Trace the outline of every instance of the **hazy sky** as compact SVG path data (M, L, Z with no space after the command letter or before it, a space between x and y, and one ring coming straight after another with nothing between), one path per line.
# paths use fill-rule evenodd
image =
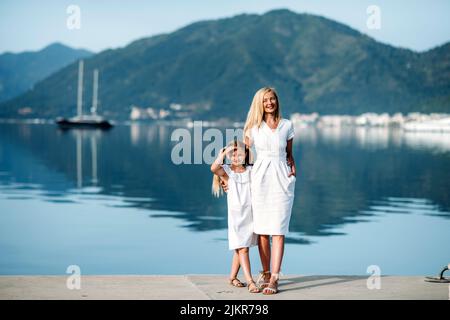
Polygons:
M121 47L136 39L162 33L170 32L195 21L228 17L242 13L263 13L272 9L287 8L299 13L306 12L324 16L348 25L382 42L419 51L427 50L450 40L450 0L392 0L388 1L374 0L312 0L308 1L278 0L169 0L162 1L124 0L0 0L0 53L7 51L17 52L27 50L37 50L53 42L58 41L73 47L90 49L97 52L107 48ZM381 30L371 30L366 27L368 16L366 8L371 4L378 5L381 10ZM81 30L69 30L66 25L69 15L66 11L70 4L78 5L81 11Z

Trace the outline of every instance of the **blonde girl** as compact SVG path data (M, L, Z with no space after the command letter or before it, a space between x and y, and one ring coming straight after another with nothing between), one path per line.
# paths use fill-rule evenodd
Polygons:
M214 174L212 187L212 191L215 196L220 196L221 192L220 183L220 179L226 180L228 187L227 197L228 215L228 231L229 249L234 251L229 281L230 284L236 287L243 287L245 286L237 277L241 265L247 282L249 292L254 293L260 292L253 279L251 272L249 257L249 247L257 245L257 238L253 231L253 226L250 185L250 177L251 167L247 165L251 156L250 152L243 142L235 140L222 149L217 158L211 166L211 170ZM225 157L232 161L230 165L224 163Z

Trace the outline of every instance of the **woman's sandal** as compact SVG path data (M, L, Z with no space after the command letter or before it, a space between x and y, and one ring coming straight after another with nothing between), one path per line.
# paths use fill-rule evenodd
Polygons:
M275 273L271 275L271 278L269 283L267 287L264 288L262 293L265 295L270 295L279 293L278 292L278 284L279 276L278 272L276 275ZM272 277L276 279L272 281Z
M231 286L238 287L245 287L245 285L237 278L232 278L234 279L229 279L229 283Z
M258 278L256 282L257 287L261 290L268 286L269 284L270 279L271 275L270 271L260 271Z
M248 291L251 293L259 293L261 292L259 288L257 287L256 283L252 280L248 282Z

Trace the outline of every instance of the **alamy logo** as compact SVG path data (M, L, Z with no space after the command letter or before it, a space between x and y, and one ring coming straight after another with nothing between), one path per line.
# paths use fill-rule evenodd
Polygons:
M173 163L177 165L182 164L212 164L219 153L226 143L233 140L236 136L238 140L242 138L243 134L243 129L225 129L225 141L222 131L216 128L209 128L203 131L203 121L194 121L192 131L185 128L179 128L173 131L171 135L171 141L176 143L171 152L171 159ZM205 142L208 143L204 146Z
M375 5L371 5L367 7L366 12L369 16L367 19L366 24L367 28L373 30L373 29L377 30L381 29L381 10L379 6Z
M66 25L69 30L80 29L81 29L81 10L79 6L77 5L69 5L66 10L66 13L69 14L66 21Z
M369 267L368 265L366 272L371 274L367 280L366 285L369 290L377 289L377 290L381 288L381 270L379 266L377 265L370 265Z
M79 266L77 265L71 265L67 267L66 273L71 274L67 279L66 284L67 288L70 290L80 290L81 288L81 270Z

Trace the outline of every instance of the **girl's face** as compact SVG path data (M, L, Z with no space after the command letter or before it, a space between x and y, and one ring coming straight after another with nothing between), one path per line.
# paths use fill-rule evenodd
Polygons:
M232 164L236 166L237 166L241 165L245 163L245 150L241 148L234 148L234 150L230 153L231 155L230 159Z
M264 112L267 113L271 114L275 113L278 107L277 99L274 93L272 92L268 92L264 94L263 98L263 102Z

